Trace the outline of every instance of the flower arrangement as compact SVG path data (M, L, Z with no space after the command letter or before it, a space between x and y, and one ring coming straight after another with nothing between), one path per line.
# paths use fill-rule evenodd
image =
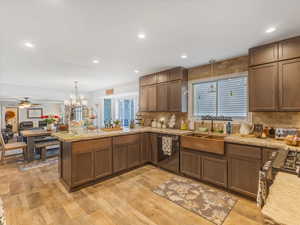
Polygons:
M40 117L42 118L40 119L44 119L44 121L48 124L52 124L56 123L59 119L60 117L57 115L44 115Z

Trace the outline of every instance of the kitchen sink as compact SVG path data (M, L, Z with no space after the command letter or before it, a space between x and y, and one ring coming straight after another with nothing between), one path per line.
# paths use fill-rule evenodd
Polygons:
M181 137L181 147L183 148L195 150L199 151L212 153L222 155L224 155L224 136L221 135L207 134L192 133Z

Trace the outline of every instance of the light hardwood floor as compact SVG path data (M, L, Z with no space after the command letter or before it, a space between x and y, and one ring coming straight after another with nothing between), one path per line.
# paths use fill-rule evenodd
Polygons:
M0 196L4 203L7 222L7 225L117 225L138 225L143 224L156 225L213 225L212 223L197 215L151 192L151 190L158 185L176 175L172 174L149 165L73 193L68 193L58 179L57 165L34 169L24 172L20 172L14 162L6 165L0 165ZM259 210L253 201L238 197L239 199L234 208L226 219L223 225L257 225L262 224L262 218Z

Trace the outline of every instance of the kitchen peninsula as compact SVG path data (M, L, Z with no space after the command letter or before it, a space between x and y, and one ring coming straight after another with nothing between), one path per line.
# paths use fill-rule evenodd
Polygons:
M172 129L143 128L139 128L135 129L125 129L121 131L104 132L98 130L76 135L62 132L52 134L61 141L61 153L59 165L60 170L59 170L61 181L69 191L73 191L79 188L99 181L99 180L113 176L145 164L149 162L153 163L155 166L158 162L157 155L157 134L165 134L179 136L192 132L187 131Z

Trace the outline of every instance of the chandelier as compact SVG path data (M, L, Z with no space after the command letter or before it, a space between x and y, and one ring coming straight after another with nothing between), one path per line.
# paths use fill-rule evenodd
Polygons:
M80 107L87 106L87 101L84 97L83 95L79 95L78 85L78 81L75 81L74 84L74 93L70 95L70 99L69 100L65 100L64 103L67 106L76 107Z

